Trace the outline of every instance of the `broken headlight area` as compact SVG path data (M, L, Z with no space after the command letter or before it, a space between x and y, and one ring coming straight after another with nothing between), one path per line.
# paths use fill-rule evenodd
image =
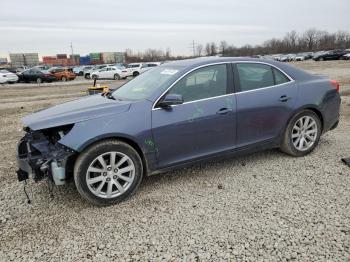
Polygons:
M68 175L71 170L71 162L75 155L75 151L57 142L73 128L73 124L64 126L35 131L25 128L26 134L20 141L17 148L17 160L19 168L17 172L18 180L21 181L28 179L31 175L35 182L48 178L57 185L65 184Z

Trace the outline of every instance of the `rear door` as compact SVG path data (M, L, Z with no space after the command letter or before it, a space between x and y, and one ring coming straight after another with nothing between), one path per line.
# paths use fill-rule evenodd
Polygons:
M184 103L180 105L174 106L170 109L164 109L155 107L152 111L152 131L155 142L158 159L159 168L178 164L195 159L229 150L235 148L236 130L236 100L233 91L232 69L230 64L218 64L200 68L188 74L175 84L168 92L170 94L179 94L183 96Z
M107 76L105 77L112 79L114 78L114 75L118 73L117 69L114 67L110 67L112 68L108 68L107 71Z
M236 97L237 101L237 146L240 147L252 144L275 139L284 131L287 121L293 111L296 100L297 92L297 87L294 81L282 71L271 65L260 63L255 63L250 62L246 63L234 63L235 78L235 82L237 89Z

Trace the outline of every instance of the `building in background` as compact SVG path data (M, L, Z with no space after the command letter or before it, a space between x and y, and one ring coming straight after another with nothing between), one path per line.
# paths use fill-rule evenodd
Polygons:
M0 65L3 65L8 63L8 62L7 58L1 58L0 56Z
M125 53L121 52L104 52L102 53L101 54L101 58L103 62L103 63L108 64L120 63L124 63L125 61Z
M12 66L13 67L27 66L30 67L34 66L39 65L39 57L38 53L14 53L9 55Z

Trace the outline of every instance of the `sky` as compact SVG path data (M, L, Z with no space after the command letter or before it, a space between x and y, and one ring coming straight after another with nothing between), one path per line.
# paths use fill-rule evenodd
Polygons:
M192 40L196 43L217 42L224 40L236 46L261 44L268 39L276 37L283 37L286 32L293 30L302 32L310 28L315 28L334 32L340 30L350 31L350 0L295 0L291 1L271 0L175 0L61 0L57 1L39 0L2 0L0 11L0 57L8 56L9 52L37 52L41 55L54 55L60 53L71 53L70 45L72 41L74 53L84 55L92 52L115 51L124 51L128 48L137 51L142 51L148 48L165 49L170 47L172 55L190 55Z

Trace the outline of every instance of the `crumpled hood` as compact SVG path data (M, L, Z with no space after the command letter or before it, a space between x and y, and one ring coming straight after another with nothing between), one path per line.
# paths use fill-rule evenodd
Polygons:
M93 95L69 102L54 106L50 108L43 110L37 112L23 118L22 121L25 126L30 128L33 130L37 130L76 123L100 117L121 113L129 110L130 106L130 101L119 101L103 97L100 95Z

